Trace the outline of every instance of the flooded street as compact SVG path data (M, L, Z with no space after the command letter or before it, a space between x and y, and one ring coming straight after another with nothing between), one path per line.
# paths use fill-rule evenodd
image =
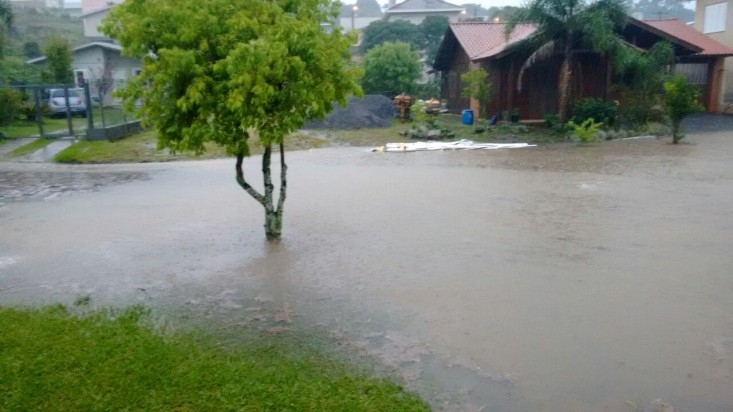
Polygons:
M373 358L428 400L435 409L502 411L626 411L631 404L642 408L659 398L681 411L732 411L733 403L733 141L726 132L690 135L679 147L662 140L645 139L604 142L590 147L550 146L524 149L447 152L373 153L357 148L322 149L288 154L289 177L283 241L269 246L264 239L262 208L234 183L234 160L131 165L70 167L52 165L0 164L0 305L68 302L88 294L97 305L145 303L230 327L256 326L277 334L304 330L323 335L362 356ZM249 159L245 174L251 183L260 183L258 159Z

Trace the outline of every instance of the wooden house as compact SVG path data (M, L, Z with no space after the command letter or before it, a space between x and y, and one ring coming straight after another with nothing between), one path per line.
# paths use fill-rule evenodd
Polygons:
M485 68L489 74L489 81L492 85L492 98L486 107L488 115L518 110L522 119L542 119L544 115L558 112L558 77L562 60L561 56L537 63L525 71L519 83L519 70L531 51L523 51L515 47L516 43L531 36L536 28L531 24L518 25L507 39L504 33L505 23L479 22L457 22L451 24L443 40L433 65L435 71L440 72L442 82L441 97L447 101L449 110L455 112L470 108L477 112L478 103L462 96L461 75L474 68ZM689 82L698 85L702 91L702 103L709 112L717 112L725 56L733 56L733 49L723 45L693 28L677 20L658 20L642 21L630 17L626 25L618 34L627 44L638 49L642 52L660 41L667 40L673 45L676 59L675 70L686 75ZM575 55L574 80L570 98L575 100L587 97L612 98L613 67L609 58L587 50L578 50Z

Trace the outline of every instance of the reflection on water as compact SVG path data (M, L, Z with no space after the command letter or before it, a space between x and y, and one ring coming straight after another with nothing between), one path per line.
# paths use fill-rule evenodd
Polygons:
M290 154L290 181L283 242L272 245L264 243L262 210L234 184L231 160L157 166L166 169L144 180L109 186L96 193L78 193L47 202L16 203L0 207L0 303L70 301L79 294L91 294L98 302L141 303L185 309L211 323L254 326L271 333L312 332L322 334L360 355L373 357L432 402L435 407L452 410L572 411L621 410L630 404L647 405L659 398L681 410L733 410L733 210L733 144L723 135L710 134L676 147L657 140L607 142L589 147L552 146L529 149L458 152L372 153L358 149L328 149ZM251 160L246 173L254 179L259 165Z

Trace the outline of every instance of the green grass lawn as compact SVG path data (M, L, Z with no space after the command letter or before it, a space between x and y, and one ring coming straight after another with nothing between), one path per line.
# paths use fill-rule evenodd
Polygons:
M8 154L9 157L18 157L26 155L34 152L45 147L54 141L54 139L46 138L38 138L30 143L15 149Z
M220 348L210 337L203 337L193 332L186 334L161 334L144 325L150 322L142 308L133 308L115 313L108 311L90 312L83 316L73 316L61 305L37 309L0 308L0 410L87 411L133 410L182 411L271 410L320 410L423 411L429 409L425 403L393 383L356 374L346 366L309 351L298 351L289 346L263 340L244 341L235 347Z
M7 126L1 127L0 130L9 138L29 137L39 135L40 131L38 125L35 121L18 120ZM48 133L61 130L68 131L68 125L66 117L59 118L43 117L43 127L44 133ZM72 119L72 123L75 133L86 127L88 120L75 115Z
M178 160L219 158L227 156L223 149L213 144L207 144L205 153L199 156L187 152L171 154L166 150L157 150L156 134L150 130L140 134L115 141L79 141L56 156L55 161L65 163L105 163L154 162ZM294 133L286 138L286 150L290 151L326 147L344 146L361 147L376 147L391 142L400 142L409 141L409 137L401 136L400 132L417 125L394 121L390 127L348 130L312 130ZM446 115L439 117L438 127L452 130L456 135L450 140L468 139L480 142L499 142L510 141L533 142L552 142L561 139L546 128L541 126L526 127L506 126L495 127L489 132L475 134L473 126L461 125L459 116ZM261 153L261 148L255 139L250 145L252 154Z

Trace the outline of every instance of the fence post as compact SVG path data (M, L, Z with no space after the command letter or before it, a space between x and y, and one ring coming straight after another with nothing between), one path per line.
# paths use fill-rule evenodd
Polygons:
M40 137L44 137L43 120L44 120L42 114L40 94L41 90L39 87L34 87L34 98L35 104L36 120L40 133Z
M64 95L66 110L67 120L69 135L72 136L74 135L73 124L72 119L72 115L70 107L69 94L69 87L68 85L64 85Z
M92 104L89 86L89 82L84 82L84 98L86 103L86 107L87 127L88 130L93 128L93 112L91 108Z

